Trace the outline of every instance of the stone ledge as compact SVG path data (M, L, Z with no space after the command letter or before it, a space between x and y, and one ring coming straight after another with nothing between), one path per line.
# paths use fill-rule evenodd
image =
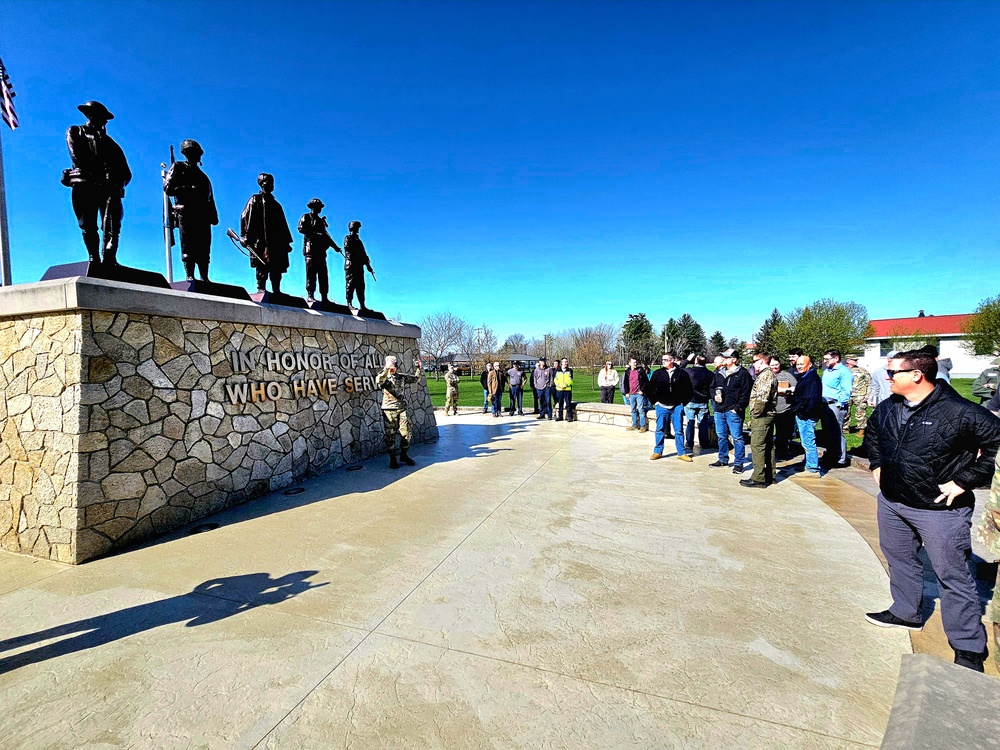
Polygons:
M75 277L48 281L14 285L0 289L0 318L85 310L132 313L145 315L296 328L419 339L421 332L417 325L374 320L352 316L249 302L173 290L168 290L86 277Z
M1000 747L1000 716L994 708L1000 704L1000 681L926 654L903 655L893 704L881 750L913 750L917 748L947 748L975 750Z

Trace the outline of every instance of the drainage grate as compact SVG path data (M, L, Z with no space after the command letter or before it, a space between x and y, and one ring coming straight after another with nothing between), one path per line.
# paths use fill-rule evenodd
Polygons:
M211 522L198 525L192 528L189 532L191 535L205 532L220 528L218 523Z
M303 493L305 490L301 487L296 487L288 489L283 492L284 495L297 495Z
M346 471L350 472L359 471L365 468L361 465L351 465L346 468Z

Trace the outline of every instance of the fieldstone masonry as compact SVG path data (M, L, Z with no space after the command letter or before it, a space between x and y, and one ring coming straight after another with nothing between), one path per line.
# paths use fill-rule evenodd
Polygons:
M93 279L78 278L0 289L0 544L7 550L75 563L168 530L322 472L384 452L384 436L374 380L385 354L397 354L402 372L415 371L418 327L142 288ZM409 393L416 442L438 434L426 385L419 383Z

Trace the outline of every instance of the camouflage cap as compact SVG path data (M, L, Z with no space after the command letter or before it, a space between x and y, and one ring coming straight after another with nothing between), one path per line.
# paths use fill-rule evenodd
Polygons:
M393 355L387 355L384 361L384 365L386 368L393 367L397 367L397 357Z

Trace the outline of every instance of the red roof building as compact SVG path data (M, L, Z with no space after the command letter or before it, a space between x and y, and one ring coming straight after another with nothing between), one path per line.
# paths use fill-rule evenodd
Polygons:
M873 320L871 322L874 332L870 338L882 338L921 335L962 335L964 322L971 318L972 314L956 314L952 315L935 315Z

